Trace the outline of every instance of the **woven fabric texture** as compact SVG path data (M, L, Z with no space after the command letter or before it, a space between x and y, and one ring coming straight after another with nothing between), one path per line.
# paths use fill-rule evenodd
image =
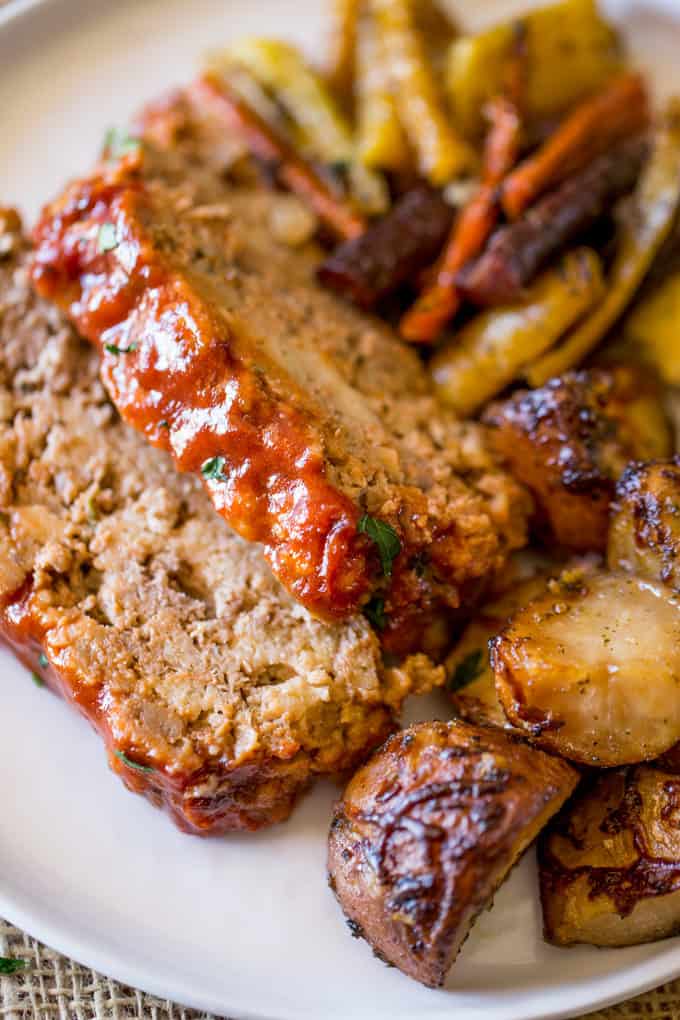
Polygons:
M8 923L0 920L0 956L22 958L29 962L25 970L10 976L0 976L0 1020L223 1020L211 1014L184 1008L122 985L72 961L49 949ZM680 979L626 1003L603 1011L590 1014L582 1020L680 1020Z

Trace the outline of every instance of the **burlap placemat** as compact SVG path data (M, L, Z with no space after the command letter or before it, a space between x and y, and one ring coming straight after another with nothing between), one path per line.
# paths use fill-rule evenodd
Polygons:
M30 964L25 970L10 976L0 976L0 1020L221 1020L213 1015L182 1007L132 989L82 966L47 948L8 923L0 920L0 956L22 958ZM581 1020L678 1020L680 1016L680 979L619 1006L591 1014Z

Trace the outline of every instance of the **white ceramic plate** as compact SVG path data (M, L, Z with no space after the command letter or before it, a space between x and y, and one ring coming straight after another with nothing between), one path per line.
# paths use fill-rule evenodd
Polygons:
M494 908L477 925L443 991L428 991L373 959L365 943L351 939L325 881L325 836L334 788L321 785L301 804L290 823L259 835L204 841L178 833L166 817L126 791L107 769L100 742L66 706L32 684L26 672L5 653L0 657L0 914L65 953L112 976L162 996L234 1017L264 1020L397 1020L452 1017L462 1020L522 1020L569 1016L630 996L680 973L680 940L618 951L556 950L542 942L533 858L525 860L498 894ZM68 177L87 168L107 126L122 123L141 101L192 75L201 52L238 33L254 31L297 37L318 54L322 45L325 4L317 0L41 0L24 0L0 9L0 202L17 202L30 219ZM663 88L670 87L680 41L680 2L615 8L637 51ZM511 2L467 2L466 20L490 20L518 5ZM445 715L443 702L429 707Z

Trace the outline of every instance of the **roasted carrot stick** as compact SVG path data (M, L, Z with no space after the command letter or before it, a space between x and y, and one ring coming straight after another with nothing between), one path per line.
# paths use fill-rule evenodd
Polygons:
M352 205L335 194L317 172L296 153L288 141L267 124L225 80L214 74L206 73L193 84L191 91L196 102L201 105L208 105L228 126L239 134L252 154L272 165L281 184L298 195L339 238L347 240L357 237L367 228L363 217Z
M515 105L502 97L498 97L489 104L488 114L491 124L485 147L483 180L479 188L457 218L436 271L434 281L403 317L400 324L401 335L410 342L423 343L432 342L458 309L461 300L454 283L456 274L467 262L478 254L494 227L498 216L498 186L516 161L521 128L520 119Z
M648 99L643 79L639 74L629 72L619 76L597 95L581 103L566 119L535 155L526 159L509 175L503 186L501 199L504 210L509 219L514 219L544 192L567 176L579 170L618 140L639 132L649 121Z

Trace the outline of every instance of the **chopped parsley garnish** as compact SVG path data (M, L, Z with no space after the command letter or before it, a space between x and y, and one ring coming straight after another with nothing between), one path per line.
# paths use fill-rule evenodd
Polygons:
M135 352L137 349L137 343L132 343L124 347L120 347L112 343L107 343L103 345L107 352L113 355L122 355Z
M100 252L105 253L112 251L118 246L118 239L115 224L109 222L105 222L100 226L97 239L98 249Z
M164 419L159 422L159 428L166 430L170 428L169 422L168 421Z
M391 577L393 560L398 556L401 550L401 543L396 531L387 523L365 514L360 519L358 525L358 531L367 535L376 544L380 556L383 573L386 577Z
M365 616L374 627L379 631L384 631L387 622L387 618L385 614L385 606L384 599L377 597L373 597L365 606L363 611Z
M44 681L37 673L33 672L31 676L33 683L38 687L45 687Z
M5 975L10 975L25 969L28 967L28 961L20 958L11 958L0 956L0 974Z
M49 665L49 661L44 653L45 652L41 652L39 656L39 665L41 668L45 668Z
M478 648L467 654L458 664L453 674L448 683L448 689L454 691L463 688L481 676L484 671L485 666L484 659L484 649Z
M150 773L154 771L152 767L140 764L132 760L123 752L117 749L113 751L116 757L129 767L144 773Z
M216 456L205 461L202 465L201 470L202 474L205 479L223 481L227 479L224 473L224 468L226 461L223 456Z
M140 148L141 143L140 139L130 135L123 129L112 127L107 130L104 140L104 147L109 156L113 158L119 158Z

